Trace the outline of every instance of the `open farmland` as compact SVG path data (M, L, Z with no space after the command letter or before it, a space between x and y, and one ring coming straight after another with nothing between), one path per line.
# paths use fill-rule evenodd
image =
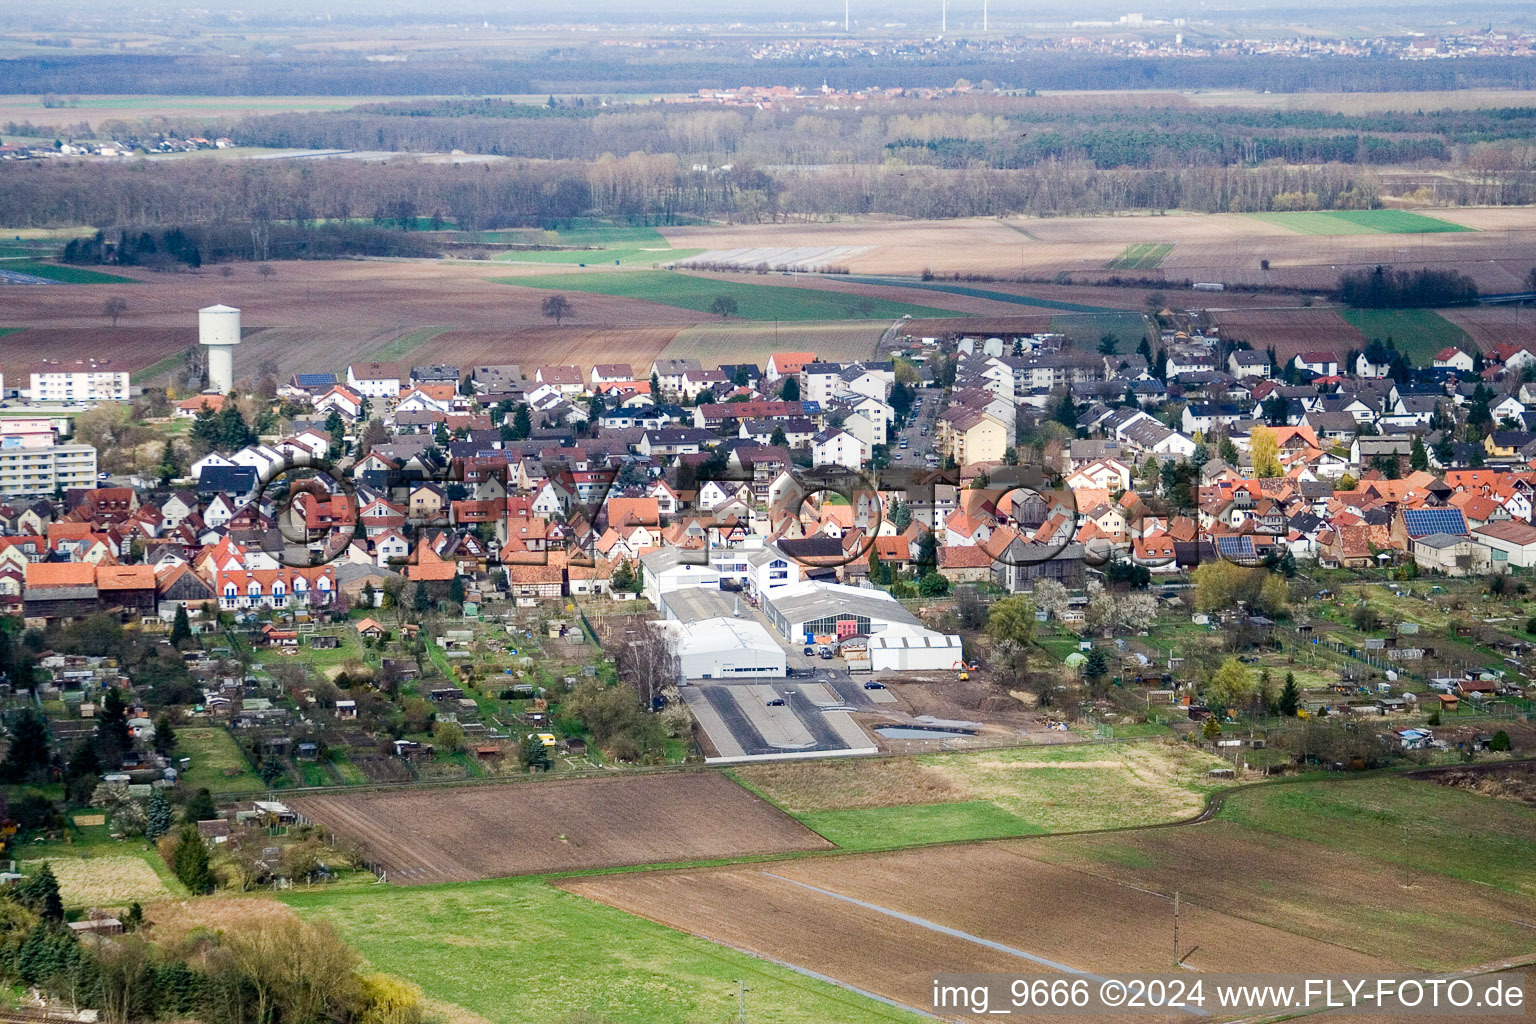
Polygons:
M1129 888L1109 878L1057 866L1032 857L1027 842L1011 842L718 869L671 871L566 880L561 887L684 931L825 974L841 982L915 1008L931 1006L932 975L947 972L1050 972L1053 964L1084 972L1151 972L1167 970L1171 912L1170 901L1160 894ZM1325 964L1332 970L1387 971L1395 965L1388 958L1348 950L1210 909L1187 907L1181 915L1181 945L1195 948L1186 961L1199 971L1297 971Z
M1106 263L1105 268L1111 270L1135 270L1152 269L1158 266L1173 249L1173 245L1168 243L1155 243L1145 242L1131 245L1117 258Z
M695 358L708 368L722 362L751 361L763 364L773 352L789 350L813 351L824 360L847 361L873 358L879 340L890 322L837 321L833 322L798 322L791 325L777 325L752 322L704 323L678 331L658 353L662 358ZM627 354L623 361L631 361Z
M1133 353L1143 339L1154 340L1156 335L1149 335L1150 324L1147 317L1139 312L1116 312L1103 313L1062 313L1051 317L1050 330L1067 336L1078 346L1093 352L1102 338L1109 334L1118 339L1118 353L1123 354Z
M1383 209L1377 210L1259 213L1249 215L1269 223L1276 224L1301 234L1314 235L1344 235L1368 233L1407 234L1469 231L1474 229L1467 226L1404 210Z
M1463 330L1434 310L1350 310L1341 311L1344 319L1357 329L1364 340L1380 339L1384 342L1391 337L1396 348L1406 354L1418 366L1429 366L1435 354L1447 346L1464 346L1469 342Z
M573 346L604 332L659 327L675 329L710 317L640 301L599 295L573 296L574 313L559 330L540 312L540 293L500 287L488 279L508 272L507 266L487 263L338 261L279 263L273 276L265 279L249 263L195 273L155 274L133 269L134 284L57 286L9 285L0 290L3 324L26 328L0 339L0 362L10 374L44 369L43 359L70 361L111 354L112 368L165 373L174 368L176 356L197 341L196 309L221 302L242 308L245 336L236 358L238 373L250 372L265 358L275 359L282 373L335 370L352 360L421 358L415 351L446 331L483 332L479 339L451 338L441 345L493 349L490 338L519 338L521 362L534 366L560 361L587 363L592 359L572 359ZM102 311L105 299L122 296L129 305L115 329ZM642 339L639 349L655 343Z
M216 121L252 115L348 109L361 103L378 103L406 97L358 96L250 96L84 95L72 97L69 107L44 108L38 95L0 95L0 121L27 121L38 124L74 125L84 121L95 127L109 120L131 120L162 117L203 117Z
M502 283L528 288L622 297L682 308L708 314L715 299L725 295L737 303L736 317L752 320L778 320L893 319L903 316L944 316L945 310L822 289L780 287L744 282L736 278L699 276L665 271L617 271L504 278Z
M866 850L966 839L989 838L1171 822L1198 814L1208 792L1225 784L1211 782L1205 773L1219 762L1213 756L1183 746L1140 743L1109 748L1081 745L930 754L883 760L854 759L755 765L735 769L734 776L842 848Z
M1496 345L1506 342L1536 346L1536 313L1518 306L1496 307L1457 307L1441 311L1441 315L1466 333L1471 342L1487 353Z
M820 971L844 982L913 1006L924 1006L932 973L950 970L1040 971L1040 959L1078 971L1166 970L1173 892L1181 893L1180 944L1185 964L1198 971L1443 971L1536 953L1536 938L1526 924L1536 912L1536 893L1512 872L1528 842L1534 811L1513 803L1403 779L1377 778L1254 787L1232 794L1217 821L1187 826L1029 839L758 865L566 880L561 887L686 931ZM1404 864L1397 861L1405 826L1426 830Z
M189 315L188 322L179 329L112 327L104 321L96 326L73 328L22 328L0 336L0 363L9 379L24 383L29 373L74 369L84 370L96 359L95 369L128 370L136 374L161 361L174 358L179 364L179 354L197 341L196 316Z
M854 275L918 275L922 273L1052 278L1063 271L1079 282L1115 276L1330 290L1343 268L1384 263L1406 266L1453 264L1473 276L1485 292L1517 291L1536 249L1536 209L1505 207L1496 209L1435 209L1432 214L1393 210L1274 215L1324 218L1328 227L1348 234L1305 235L1281 223L1246 214L1191 214L913 221L843 219L833 223L709 226L660 229L672 245L712 249L845 247L861 251L842 261ZM1105 268L1134 250L1142 255L1172 245L1153 268ZM1138 304L1142 291L1127 291L1128 306Z
M548 325L512 331L457 330L440 333L414 350L410 356L416 363L444 363L466 367L491 364L519 364L530 377L538 366L553 364L575 364L586 368L595 363L628 363L642 376L648 373L651 362L670 346L679 331L677 327L594 328Z
M1341 360L1349 349L1362 349L1365 343L1359 331L1333 307L1275 309L1224 309L1214 313L1212 317L1226 339L1247 341L1257 351L1273 347L1279 360L1286 362L1302 351L1328 351L1336 353Z
M403 792L302 797L294 805L302 814L363 845L372 861L388 871L390 880L414 884L661 862L683 861L825 848L828 844L767 803L714 772L604 780L574 780Z
M920 1018L804 974L561 891L540 880L523 879L421 887L371 886L362 889L291 891L282 896L304 919L329 921L372 967L418 983L450 1024L547 1024L552 1021L601 1021L613 1024L712 1024L737 1018L737 979L746 980L754 1019L790 1024L915 1024ZM240 900L264 908L267 900Z

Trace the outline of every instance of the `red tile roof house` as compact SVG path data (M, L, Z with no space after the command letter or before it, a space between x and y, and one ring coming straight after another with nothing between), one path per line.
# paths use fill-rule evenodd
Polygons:
M989 578L994 561L993 557L985 547L978 545L955 545L940 547L938 573L954 583L965 582L982 582Z

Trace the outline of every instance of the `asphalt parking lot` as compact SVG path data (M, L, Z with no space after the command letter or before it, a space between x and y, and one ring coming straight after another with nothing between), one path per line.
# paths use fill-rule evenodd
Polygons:
M695 682L681 688L681 692L716 752L711 762L802 756L840 756L875 753L876 744L852 718L853 712L872 710L877 706L872 696L886 691L867 691L844 670L821 668L787 678Z

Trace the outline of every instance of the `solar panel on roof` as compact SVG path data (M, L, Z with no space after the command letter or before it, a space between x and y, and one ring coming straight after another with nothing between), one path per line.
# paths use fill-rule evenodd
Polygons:
M1257 556L1250 537L1246 535L1239 536L1220 536L1216 538L1216 545L1219 554L1228 559L1234 560L1241 559L1255 560Z
M1444 533L1454 535L1463 535L1468 532L1462 510L1451 508L1429 508L1427 509L1408 509L1403 512L1405 529L1410 537L1419 537L1435 533Z

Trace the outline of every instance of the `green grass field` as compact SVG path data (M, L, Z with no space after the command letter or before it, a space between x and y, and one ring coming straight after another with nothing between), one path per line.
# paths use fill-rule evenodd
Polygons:
M619 271L600 273L577 273L494 279L499 283L551 290L607 295L655 302L708 314L716 297L729 296L737 302L739 319L764 321L849 320L892 320L905 315L928 318L964 316L953 311L825 290L751 284L730 280L707 279L669 271Z
M1128 246L1119 256L1105 263L1105 269L1116 270L1153 269L1160 265L1164 258L1172 251L1173 245L1169 243L1138 243Z
M1527 895L1536 895L1536 877L1531 873L1532 840L1536 835L1536 809L1426 781L1380 777L1343 782L1323 782L1247 789L1230 797L1219 815L1225 820L1382 860Z
M1435 311L1420 309L1398 310L1363 310L1341 309L1340 313L1348 323L1359 331L1367 344L1373 339L1393 339L1395 347L1406 355L1419 367L1430 365L1435 354L1447 346L1466 347L1470 342L1465 332Z
M22 273L70 284L130 284L139 283L130 278L69 265L39 262L34 260L7 260L0 263L0 269Z
M1320 235L1401 234L1456 232L1474 230L1466 226L1408 211L1398 210L1366 210L1362 211L1337 211L1254 213L1248 216L1282 226L1299 234Z
M1041 834L1044 830L986 800L838 810L802 814L797 817L805 825L843 849L854 851L876 851L939 843L1024 836Z
M181 778L191 788L206 788L216 796L256 792L266 788L259 777L251 771L246 759L228 732L218 727L190 727L176 730L177 754L191 758L191 765Z
M656 227L620 225L588 219L563 228L548 230L533 228L495 230L473 233L477 240L518 244L589 246L609 248L645 248L662 249L669 248L669 244Z
M495 257L498 262L598 267L632 265L653 267L698 255L703 249L674 249L655 227L619 225L596 221L586 221L555 230L513 229L475 233L473 237L479 240L532 245L566 246L575 248L505 252Z
M455 1005L497 1024L542 1024L549 1021L601 1020L607 1024L692 1024L736 1019L738 978L747 981L749 1019L791 1024L916 1022L915 1016L784 968L561 891L538 879L524 879L404 888L380 885L342 891L292 892L283 899L305 918L329 920L374 968L417 982L430 999Z
M1220 762L1208 753L1173 744L1139 743L1114 745L1078 744L918 755L909 759L742 766L731 772L737 780L839 846L851 850L884 850L929 843L1040 834L1167 822L1192 816L1200 810L1208 793L1229 784L1207 778L1206 771Z
M515 251L497 256L498 261L513 263L530 263L581 266L643 265L652 267L695 256L704 251L700 249L685 249L622 247L606 247L598 249Z
M1118 351L1122 355L1135 353L1139 342L1148 335L1148 320L1142 313L1130 311L1059 314L1052 316L1050 329L1067 335L1076 345L1095 352L1103 335L1112 334L1119 340Z

